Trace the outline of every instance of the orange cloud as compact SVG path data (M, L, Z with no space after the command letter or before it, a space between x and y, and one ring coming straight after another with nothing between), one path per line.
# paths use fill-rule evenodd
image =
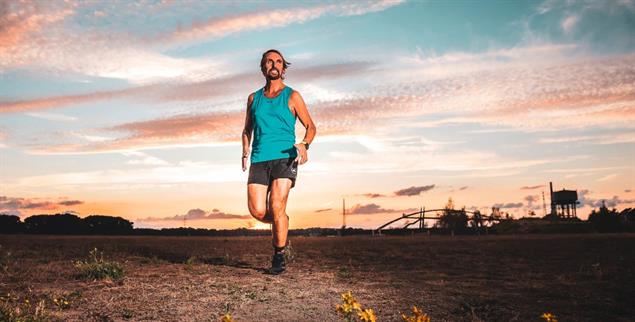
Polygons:
M246 220L254 218L250 215L243 215L231 214L223 212L215 208L211 212L207 212L199 208L194 209L190 209L186 214L182 215L177 215L165 217L150 217L137 219L140 221L180 221L185 219L198 220L223 219L239 219Z
M545 187L545 185L537 185L533 186L524 186L519 189L523 190L530 190L537 189Z
M301 23L318 18L327 14L335 14L340 16L361 15L366 13L380 11L404 2L400 0L381 0L361 3L354 2L323 5L305 8L299 7L246 13L218 18L214 18L204 21L193 23L191 27L181 28L151 39L152 42L175 43L199 39L215 39L239 32L255 30L263 30L286 26L295 23Z
M0 196L0 212L4 212L10 214L19 216L23 214L23 212L30 212L33 210L54 210L60 208L59 206L72 206L82 204L84 201L74 200L52 201L48 200L42 201L38 200L42 198L30 198L14 197Z
M49 97L29 100L11 101L0 102L0 113L22 112L27 111L41 110L89 102L104 100L133 95L141 95L153 92L161 88L161 85L146 85L122 90L108 91L103 91L84 94L60 96Z
M68 16L74 14L74 10L67 8L56 10L54 9L49 12L40 4L27 2L18 4L18 3L9 1L5 2L0 2L0 57L10 53L10 49L14 46L27 39L30 34L40 31L46 26L63 20Z

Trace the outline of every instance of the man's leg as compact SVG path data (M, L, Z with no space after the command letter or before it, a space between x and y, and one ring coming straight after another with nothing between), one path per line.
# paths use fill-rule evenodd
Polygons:
M292 182L290 178L279 178L273 180L271 187L270 206L273 216L273 243L274 247L281 248L287 245L288 223L288 217L286 213L286 206L288 197Z
M268 186L261 184L252 183L248 185L248 208L252 216L256 219L262 222L269 223L273 222L271 215L268 215L268 201L267 203Z

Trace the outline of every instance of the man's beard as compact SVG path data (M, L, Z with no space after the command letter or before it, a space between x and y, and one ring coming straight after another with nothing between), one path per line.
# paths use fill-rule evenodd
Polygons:
M281 74L277 69L273 68L267 73L267 79L272 80L276 80L280 78L281 76ZM274 70L278 71L276 72L278 73L274 76L272 76L271 72Z

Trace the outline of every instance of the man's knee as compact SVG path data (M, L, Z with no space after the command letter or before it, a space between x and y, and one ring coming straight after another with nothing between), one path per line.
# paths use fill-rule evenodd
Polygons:
M274 217L277 217L285 215L286 201L284 200L275 200L271 202L271 206Z
M252 216L253 217L262 222L269 223L273 222L271 216L268 216L266 209L267 208L261 208L249 207L250 212Z

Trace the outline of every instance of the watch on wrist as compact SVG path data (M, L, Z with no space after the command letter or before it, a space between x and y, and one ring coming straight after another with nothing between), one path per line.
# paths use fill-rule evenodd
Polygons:
M308 150L309 148L309 143L303 140L303 141L300 142L300 143L305 145L305 149Z

